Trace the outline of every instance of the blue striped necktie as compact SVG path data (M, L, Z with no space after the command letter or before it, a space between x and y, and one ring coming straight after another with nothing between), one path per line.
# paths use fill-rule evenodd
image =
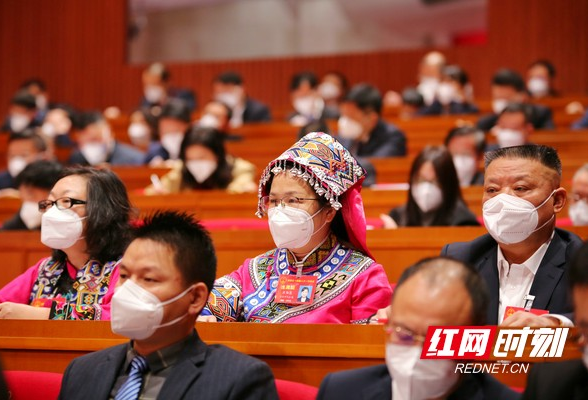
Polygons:
M120 388L115 396L115 400L134 400L138 399L142 384L143 374L148 368L147 361L143 356L136 355L131 362L131 368L127 379Z

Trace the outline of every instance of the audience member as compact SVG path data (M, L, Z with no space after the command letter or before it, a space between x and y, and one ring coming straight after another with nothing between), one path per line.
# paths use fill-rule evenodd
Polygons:
M86 165L96 166L103 165L121 166L142 165L145 157L144 153L133 147L127 144L121 143L114 138L109 124L100 112L86 112L80 116L77 126L76 141L78 145L78 149L73 152L69 160L69 164Z
M46 113L40 131L40 133L45 140L48 146L54 148L55 146L62 147L73 147L74 143L72 139L73 120L77 121L77 115L73 108L67 105L62 104L58 104L52 106Z
M303 126L311 122L322 119L337 118L333 115L330 115L318 90L318 80L316 76L313 72L306 71L295 74L292 78L290 84L290 96L294 110L287 118L292 125L299 126Z
M495 125L499 115L509 103L516 102L529 103L524 80L517 72L507 69L502 69L497 71L492 80L491 90L493 114L483 116L477 121L477 126L484 131L488 131ZM537 104L529 104L532 123L535 129L554 129L554 123L552 119L552 112L548 107Z
M531 118L531 111L528 104L518 103L509 103L500 113L495 125L491 131L496 138L499 148L517 146L531 143L529 139L534 130Z
M326 118L333 119L339 118L340 114L339 107L340 103L348 91L349 87L347 78L341 72L331 71L322 76L321 82L318 86L318 91L325 103L325 112Z
M469 210L462 197L457 175L450 152L444 146L427 146L419 154L412 163L409 179L410 183L408 194L407 203L391 210L389 215L382 215L385 228L392 228L410 226L450 226L479 225L476 216Z
M157 119L147 108L141 108L143 109L136 110L130 115L129 120L130 123L127 129L127 133L133 146L143 150L147 150L150 144L155 138L157 136L156 131Z
M23 90L29 93L35 97L35 102L37 111L34 119L36 123L40 125L43 121L50 107L49 99L50 99L48 91L47 91L45 82L38 78L30 78L23 82L20 87L20 90Z
M475 399L517 399L519 395L489 375L484 373L461 374L456 371L457 362L453 360L431 360L421 359L423 343L429 326L473 326L485 324L488 301L488 291L482 279L472 268L458 261L439 257L423 260L404 271L395 289L387 319L385 364L329 374L323 379L317 400L354 399Z
M420 115L419 110L423 109L425 106L424 100L422 95L416 88L410 87L404 90L401 95L402 103L401 108L399 114L399 118L404 119L411 119Z
M455 114L474 114L479 112L478 108L472 103L472 88L467 74L459 65L450 65L442 68L441 82L439 84L435 96L435 100L429 105L419 110L419 114L424 115Z
M417 89L422 96L426 105L432 104L434 100L441 80L443 67L446 65L446 59L444 55L437 51L431 51L424 55L419 65L418 72L418 79L419 83Z
M48 198L50 191L60 177L62 170L62 166L57 162L44 160L40 160L27 165L21 173L15 179L16 184L22 204L18 212L11 218L6 221L2 224L1 230L37 230L41 228L41 221L42 215L39 211L38 204L39 202Z
M392 124L386 122L381 118L382 104L382 97L377 88L367 84L358 84L349 91L341 105L341 116L338 121L338 139L355 157L390 157L406 155L406 139L404 133Z
M443 248L442 254L470 263L478 269L490 289L491 299L488 311L488 324L495 325L500 323L506 326L550 326L571 322L566 318L552 313L565 314L570 318L572 309L567 285L568 265L571 256L581 245L581 239L574 234L555 227L556 214L563 209L567 197L565 189L560 186L561 176L561 163L556 151L551 147L539 145L525 145L513 147L502 148L486 154L483 206L484 223L489 233L470 242L449 244ZM532 312L518 311L523 307L530 307L537 312L547 311L551 314L537 315Z
M264 104L248 96L246 90L243 80L240 74L232 71L227 71L217 76L213 83L213 95L214 99L227 105L231 110L230 127L240 127L243 123L256 122L263 122L271 120L271 114L269 108Z
M26 91L22 90L16 93L11 100L8 115L2 127L2 131L6 131L10 133L20 133L29 128L33 128L39 125L35 120L35 117L37 113L37 108L34 96Z
M176 161L179 157L181 144L186 131L190 127L191 116L189 107L182 100L170 100L163 108L159 117L157 130L159 135L159 141L153 142L149 145L146 157L145 162L153 166L158 166L163 164L167 160Z
M588 128L588 110L586 110L585 114L578 120L574 122L571 126L572 131L573 130L577 130L586 129Z
M254 258L248 259L234 272L216 280L211 296L200 320L290 323L363 323L380 308L387 304L391 291L384 269L372 259L366 245L366 222L360 193L364 172L348 151L330 136L324 133L310 133L269 164L261 175L259 190L258 216L267 215L270 229L276 248ZM292 290L290 296L283 290L289 286L312 286L310 293L313 301L299 305L296 300L296 291Z
M0 172L0 189L11 188L16 188L15 181L16 176L30 163L39 160L52 158L49 153L46 143L33 129L28 129L20 133L14 133L9 136L7 147L7 170Z
M216 269L216 258L212 241L204 228L187 215L169 211L157 213L144 221L126 250L120 264L120 277L112 303L112 316L111 325L113 332L129 338L130 342L89 354L73 360L64 373L60 395L61 399L136 399L140 398L181 399L278 399L273 375L267 364L221 345L206 345L199 337L195 327L196 319L205 304L214 280Z
M557 91L554 89L553 84L556 74L555 68L551 62L547 60L537 60L530 65L527 70L527 79L526 86L528 91L533 98L538 98L553 97L557 96Z
M482 163L486 146L486 140L484 132L476 128L468 126L464 126L451 129L443 142L451 154L458 178L461 187L480 186L484 184L484 176L483 171L480 171L479 167Z
M41 227L41 242L53 250L52 255L41 260L0 290L0 319L110 320L110 304L114 291L114 284L118 278L118 261L127 245L130 233L129 219L131 207L124 185L115 174L107 170L97 170L85 167L67 170L51 191L47 199L38 203L39 211L43 212Z
M227 154L222 133L215 129L197 126L192 126L185 135L180 151L180 157L181 163L177 163L172 170L161 178L157 187L152 185L146 189L146 194L163 194L176 193L187 190L198 190L225 189L231 193L255 192L257 188L255 181L255 166L245 160Z
M576 171L572 180L572 186L570 200L570 204L568 212L574 226L581 225L588 225L588 164L585 164Z
M177 99L185 102L190 112L195 111L197 104L196 97L193 91L189 89L171 87L170 84L171 73L164 64L158 62L150 65L143 71L142 75L143 91L144 96L139 106L152 109L157 107L160 111L171 99ZM153 114L157 116L158 113L155 109Z
M534 363L529 374L523 400L549 400L554 399L585 400L588 395L588 274L588 243L585 243L576 254L569 270L569 277L575 310L575 319L579 332L579 338L578 343L582 351L582 359L577 359L560 362Z

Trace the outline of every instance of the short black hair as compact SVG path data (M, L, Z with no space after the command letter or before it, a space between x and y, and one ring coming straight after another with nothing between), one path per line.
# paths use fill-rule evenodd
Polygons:
M511 102L506 105L506 107L500 112L499 116L502 116L504 114L519 113L523 114L524 118L526 124L532 123L532 112L531 105L519 102Z
M318 87L318 79L315 73L311 71L302 71L292 76L290 84L290 90L293 91L297 89L301 86L303 82L308 82L312 89Z
M188 105L185 101L178 99L170 99L163 107L159 118L168 118L180 120L189 124L191 120L191 111Z
M558 176L561 180L562 170L562 164L556 150L552 147L544 145L532 144L527 144L525 145L501 148L485 153L485 169L495 160L501 158L509 158L514 159L518 158L523 159L533 160L538 162L557 173Z
M529 69L535 66L541 66L545 68L548 72L548 74L550 78L554 78L556 74L556 70L554 65L548 60L544 59L539 59L530 64L528 68Z
M35 148L38 152L43 152L47 150L47 144L43 138L38 134L37 134L35 129L31 128L27 128L21 132L11 133L8 139L8 144L15 141L24 140L28 140L32 141Z
M225 84L242 85L243 81L242 76L238 73L234 71L225 71L217 76L215 79L215 82L219 82Z
M64 170L60 178L74 175L86 178L87 203L86 207L87 215L84 235L87 246L86 251L92 259L97 260L102 263L118 260L122 255L130 240L131 236L130 218L133 212L126 189L123 183L114 172L104 169L97 169L89 167L72 167ZM53 250L53 258L59 261L65 261L67 257L62 250Z
M89 126L98 123L102 123L106 121L106 120L101 112L95 110L91 111L88 111L80 113L73 119L73 123L76 129L80 130L84 130Z
M375 87L366 83L361 83L352 87L345 97L344 101L353 103L360 109L365 112L373 111L380 115L382 108L382 96L379 90Z
M510 69L504 68L497 71L494 75L492 79L492 85L512 87L514 89L518 92L523 92L527 89L524 81L521 75L517 72Z
M233 111L231 107L230 107L225 103L221 101L217 100L212 100L207 104L214 103L220 104L224 109L225 109L227 117L227 120L230 121L233 115Z
M35 77L34 78L30 78L26 80L21 83L20 89L24 89L26 90L30 89L31 86L36 86L44 92L46 91L46 85L44 81L39 78Z
M177 211L157 211L152 215L145 218L142 225L136 229L132 240L142 239L149 240L165 245L174 252L174 263L182 275L186 286L199 282L205 283L210 293L216 274L217 260L212 240L204 227L189 214Z
M455 259L447 257L438 256L436 257L425 258L412 265L403 271L395 287L395 292L411 277L420 273L426 273L428 279L433 287L439 278L455 277L461 280L465 287L469 295L472 302L472 313L471 317L472 325L486 325L489 300L489 292L486 284L479 274L471 265ZM448 274L458 269L458 276Z
M26 90L18 90L15 94L11 99L11 104L23 107L29 110L33 110L36 109L36 100L34 96Z
M424 98L420 92L416 88L412 87L408 87L403 90L402 95L402 100L403 104L419 108L425 106Z
M447 77L452 80L458 82L462 86L466 85L469 81L468 75L463 68L458 65L449 65L442 68L442 75Z
M585 242L575 254L572 259L569 270L569 282L572 288L576 286L588 286L588 242Z
M451 140L457 137L474 136L475 142L475 149L478 154L483 154L486 147L486 137L485 133L481 130L475 127L471 126L462 126L450 129L444 141L444 146L448 147Z
M19 173L15 179L15 184L17 188L21 186L30 186L41 189L50 190L60 178L63 168L61 164L55 161L39 160L29 164Z

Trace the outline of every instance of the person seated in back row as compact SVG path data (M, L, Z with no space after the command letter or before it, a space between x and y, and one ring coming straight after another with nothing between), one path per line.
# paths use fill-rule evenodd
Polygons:
M213 284L217 261L211 238L201 225L195 222L191 216L171 211L156 213L145 220L137 230L120 263L120 277L112 303L111 327L113 332L131 339L131 341L74 359L65 370L59 398L64 400L139 399L177 399L238 400L279 399L271 369L263 362L220 345L207 345L200 339L195 326L195 321L205 304Z
M469 210L462 197L456 172L453 164L452 157L448 150L442 146L428 146L420 152L412 164L409 177L410 181L407 203L392 210L389 215L383 215L384 227L389 228L412 226L479 226L476 216Z
M484 132L479 129L469 126L463 126L451 129L445 139L444 144L451 154L458 178L461 187L478 186L482 186L484 182L484 176L483 172L480 168L486 147L486 136Z
M201 190L224 189L232 193L256 192L257 188L255 181L255 166L247 161L230 155L226 153L223 134L215 129L193 125L186 133L180 149L180 162L175 165L170 172L163 176L159 181L145 189L146 194L167 194L190 190Z
M156 167L167 165L173 166L179 158L181 144L186 131L189 127L191 122L191 113L189 108L185 102L177 99L171 99L163 107L157 122L157 131L160 139L152 142L149 146L145 159L145 163L151 166Z

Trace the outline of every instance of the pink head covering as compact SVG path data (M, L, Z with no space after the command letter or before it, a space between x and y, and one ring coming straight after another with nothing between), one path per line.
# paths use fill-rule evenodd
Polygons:
M352 245L365 254L373 258L368 250L366 242L366 221L361 194L361 184L365 177L365 171L345 147L328 134L316 132L306 135L269 164L261 174L258 193L258 209L257 214L260 218L263 214L261 197L268 195L267 183L271 176L287 170L293 164L289 171L293 175L307 181L317 194L325 198L334 209L341 211L346 230Z

